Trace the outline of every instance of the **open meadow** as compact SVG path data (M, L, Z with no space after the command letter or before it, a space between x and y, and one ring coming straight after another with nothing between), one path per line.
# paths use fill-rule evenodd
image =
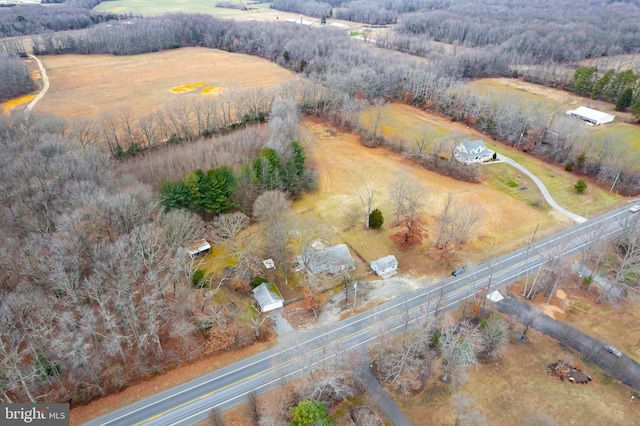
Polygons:
M269 89L296 78L294 74L266 60L243 54L229 53L212 49L187 47L168 51L130 56L92 55L72 55L44 56L42 60L48 72L51 86L47 94L34 108L35 112L52 114L67 119L82 118L95 118L107 112L118 112L124 109L129 109L133 117L157 111L162 106L178 99L186 99L191 97L212 96L219 92L258 87Z
M167 13L199 13L212 15L219 18L247 21L251 20L269 22L274 21L299 20L301 15L297 13L286 12L270 8L270 3L258 3L252 4L238 0L231 0L226 2L233 4L245 4L249 10L243 10L231 8L224 8L215 6L216 2L204 0L159 0L155 1L139 0L115 0L100 3L93 9L99 12L108 12L124 14L131 13L146 16L155 16ZM359 28L362 24L341 20L327 19L327 24L340 23L345 28ZM320 18L303 16L304 21L320 25Z

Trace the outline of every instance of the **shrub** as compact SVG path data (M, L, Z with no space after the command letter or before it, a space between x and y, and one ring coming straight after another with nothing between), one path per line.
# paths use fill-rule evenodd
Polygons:
M577 193L582 194L586 191L587 187L587 184L585 180L581 178L580 180L579 178L574 187Z
M256 276L251 280L249 284L254 288L258 286L263 283L268 282L267 278L263 276Z
M372 229L378 229L383 225L384 221L383 215L382 214L380 210L376 208L370 213L369 218L369 227Z
M204 287L205 284L204 273L205 272L200 269L196 269L193 273L192 280L193 285L197 287Z
M574 166L574 162L570 161L571 162L566 163L565 168L566 171L570 172L572 171Z

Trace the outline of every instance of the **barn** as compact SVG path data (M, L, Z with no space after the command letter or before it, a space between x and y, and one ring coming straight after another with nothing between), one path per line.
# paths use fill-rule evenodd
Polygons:
M375 260L370 263L371 268L379 277L387 278L397 274L398 260L392 255L388 255L381 258Z
M284 298L275 284L266 282L261 284L252 290L254 297L260 308L260 312L263 313L271 311L283 307Z
M592 125L600 125L614 121L615 116L607 113L581 106L574 110L570 110L566 112L567 115L577 117L586 122Z

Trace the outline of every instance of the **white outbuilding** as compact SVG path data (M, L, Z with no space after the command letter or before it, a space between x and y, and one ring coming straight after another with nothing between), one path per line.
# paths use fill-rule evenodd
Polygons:
M565 113L568 115L577 117L586 122L592 125L600 125L614 121L615 116L604 112L581 106L574 110L570 110Z
M268 312L283 307L284 298L275 284L266 282L261 284L252 290L254 296L259 306L262 313Z
M202 239L190 244L187 248L187 253L189 257L193 258L202 253L207 253L211 248L211 246L206 239Z
M381 258L375 260L370 263L371 268L379 277L387 278L397 274L398 260L392 255L388 255Z

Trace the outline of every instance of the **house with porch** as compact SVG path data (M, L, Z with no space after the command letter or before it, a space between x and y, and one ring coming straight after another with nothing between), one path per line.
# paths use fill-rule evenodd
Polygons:
M461 163L465 164L480 163L490 160L494 152L488 149L482 140L471 141L467 139L463 139L461 143L455 147L453 155L454 159Z

